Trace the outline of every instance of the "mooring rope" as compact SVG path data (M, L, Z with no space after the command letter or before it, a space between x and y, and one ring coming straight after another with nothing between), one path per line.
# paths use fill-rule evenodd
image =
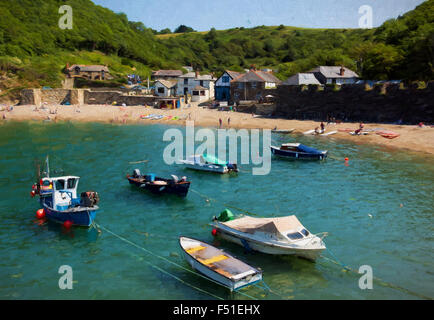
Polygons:
M183 266L171 260L157 254L119 235L103 226L96 224L97 227L111 234L121 240L147 253L151 255L167 262L183 270L212 282L220 286L226 287L214 280L206 277L198 273L186 268ZM221 300L225 300L224 299L206 291L186 282L178 277L166 271L162 271L163 269L149 262L145 261L148 264L155 268L188 285L193 288L212 296L216 297ZM258 299L240 291L234 291L253 300L258 300Z

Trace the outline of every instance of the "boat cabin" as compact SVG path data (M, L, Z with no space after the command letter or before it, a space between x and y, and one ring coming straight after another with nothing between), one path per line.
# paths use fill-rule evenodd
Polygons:
M64 176L66 177L44 178L42 179L40 184L41 192L40 190L41 196L51 196L52 197L51 201L47 201L47 204L54 209L61 211L68 209L69 206L81 203L80 202L80 198L77 198L77 188L80 178L75 176Z
M299 149L300 143L289 143L285 144L282 144L280 149L282 150L291 151L299 151Z

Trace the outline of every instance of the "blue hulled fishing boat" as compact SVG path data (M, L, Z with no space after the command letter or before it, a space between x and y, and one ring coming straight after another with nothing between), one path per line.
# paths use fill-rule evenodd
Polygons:
M47 166L46 177L42 178L32 186L31 196L39 195L42 209L38 210L38 217L47 217L48 219L58 223L66 223L72 225L88 227L92 225L97 213L99 198L98 193L93 191L81 193L80 197L77 196L77 188L80 178L75 176L50 177L49 173L48 156L47 158Z
M283 144L279 147L271 146L271 150L274 155L279 156L295 159L308 160L322 160L327 157L328 151L323 151L297 143L286 143L288 144Z

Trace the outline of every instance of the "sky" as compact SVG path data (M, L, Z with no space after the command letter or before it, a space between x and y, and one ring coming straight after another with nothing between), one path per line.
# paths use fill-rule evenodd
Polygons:
M359 8L364 5L372 6L372 27L377 27L390 18L396 18L404 13L413 9L418 5L424 2L424 0L91 0L96 4L106 7L116 12L124 12L130 21L141 21L147 27L157 30L169 28L173 31L177 27L182 24L189 26L198 31L207 31L213 27L219 30L228 29L236 27L253 27L261 25L272 26L282 25L310 28L358 28L360 19Z

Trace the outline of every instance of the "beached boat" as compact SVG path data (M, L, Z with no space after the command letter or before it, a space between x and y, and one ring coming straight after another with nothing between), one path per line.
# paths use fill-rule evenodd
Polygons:
M75 176L50 177L49 172L48 157L47 159L47 167L46 176L32 186L32 196L39 195L40 199L40 203L44 211L45 215L49 220L59 223L64 223L68 220L72 225L88 227L92 225L97 213L99 198L98 193L91 191L81 193L80 198L77 195L77 189L80 178Z
M212 224L216 231L212 233L224 239L242 246L248 250L253 250L268 254L279 255L292 255L304 258L313 261L326 249L323 239L327 234L325 233L316 235L309 232L294 215L280 218L256 218L245 216L234 219L233 214L227 209L217 218L215 217Z
M173 175L172 174L172 179L168 179L157 177L154 174L142 175L138 169L134 169L133 175L127 175L127 178L130 184L134 185L142 189L146 189L155 194L174 194L182 197L186 197L189 190L190 184L186 177L179 178Z
M187 168L195 170L214 172L224 174L230 172L239 172L237 165L226 161L223 161L215 157L209 155L203 154L205 155L194 155L189 157L185 160L178 161Z
M271 146L271 151L274 155L279 156L295 159L310 160L322 160L326 158L328 154L328 151L322 151L303 145L299 143L286 143L288 144L283 144L279 147Z
M289 134L295 131L295 129L275 129L271 131L273 132L271 133L284 134Z
M194 270L228 288L232 291L240 290L240 289L257 283L262 281L262 272L259 270L239 260L227 253L207 243L197 240L185 237L180 237L178 240L185 258Z

